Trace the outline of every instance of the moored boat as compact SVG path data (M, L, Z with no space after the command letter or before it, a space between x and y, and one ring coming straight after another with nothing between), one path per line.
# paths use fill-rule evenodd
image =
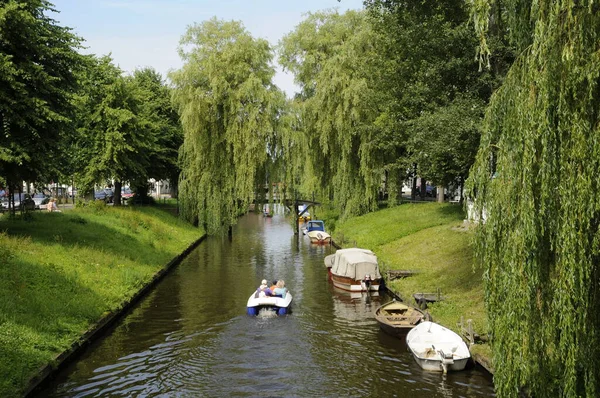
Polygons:
M428 316L420 310L398 301L391 301L377 308L375 312L375 318L382 330L391 335L399 337L404 336L413 328L418 324L426 320Z
M327 244L331 243L331 237L327 232L321 231L308 231L307 234L309 238L311 243L322 244Z
M454 332L434 322L426 321L420 323L408 332L406 338L407 346L412 353L415 360L424 370L435 371L441 371L445 373L448 371L459 371L464 369L470 357L470 353L469 349L461 337Z
M283 298L276 296L262 296L254 292L249 298L247 304L247 314L254 316L259 314L260 310L265 309L273 311L278 315L285 315L290 313L291 308L292 296L290 292L288 291Z
M353 248L347 249L339 249L333 254L325 257L324 261L329 273L334 286L343 290L352 291L379 291L382 278L379 270L377 258L373 252L367 249Z
M331 237L325 230L324 226L324 222L320 220L312 220L307 222L306 233L312 243L323 244L327 244L331 243Z

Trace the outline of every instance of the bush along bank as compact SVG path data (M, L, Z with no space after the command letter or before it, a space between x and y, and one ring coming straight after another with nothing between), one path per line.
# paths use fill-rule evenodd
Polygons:
M467 320L471 320L473 330L477 335L485 338L488 333L488 325L484 305L483 270L475 267L471 243L473 231L463 223L464 211L459 205L451 204L425 203L423 204L406 204L346 220L337 224L333 236L336 242L344 247L356 246L366 248L375 252L378 257L382 274L386 279L386 286L393 293L411 305L417 305L413 297L415 293L437 293L438 289L443 297L442 301L428 304L428 310L436 322L460 333L459 323L467 324ZM471 351L475 360L493 373L490 347L486 343L471 345ZM387 272L397 270L412 271L412 276L390 280Z
M156 276L163 268L202 236L203 232L156 208L119 208L94 206L57 213L36 212L25 218L0 217L0 322L0 396L16 396L25 393L32 379L48 364L56 365L60 354L70 349L102 319L106 321L112 314L116 313Z

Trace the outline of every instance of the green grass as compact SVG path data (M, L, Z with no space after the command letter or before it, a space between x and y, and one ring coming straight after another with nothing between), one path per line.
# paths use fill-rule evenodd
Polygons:
M133 208L110 208L99 205L57 213L35 212L31 217L10 219L4 215L0 219L0 396L20 395L30 379L40 367L53 361L57 354L66 349L104 315L121 307L125 300L133 296L159 270L204 233L180 221L166 212L153 207Z
M482 277L482 270L474 267L473 252L471 244L473 230L463 228L464 215L461 206L448 204L427 203L425 204L405 204L354 218L338 224L333 238L344 247L357 246L374 250L380 261L382 274L389 270L411 270L417 272L413 276L388 282L388 288L410 303L415 304L412 294L419 292L436 292L439 287L446 300L429 305L429 310L435 321L455 330L460 319L471 319L475 330L479 334L485 334L489 331L484 305L484 295ZM487 349L480 349L485 354Z

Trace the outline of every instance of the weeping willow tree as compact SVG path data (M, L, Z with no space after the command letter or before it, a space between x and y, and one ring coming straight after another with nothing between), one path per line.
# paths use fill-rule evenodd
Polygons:
M374 122L378 115L379 93L368 83L374 74L371 61L377 58L374 43L375 37L364 12L349 11L342 15L335 12L322 12L311 14L283 39L280 48L280 63L295 74L295 78L302 90L297 99L301 104L300 118L307 148L300 148L305 154L311 166L306 168L307 180L315 182L313 190L321 191L323 197L332 196L343 217L367 212L376 209L377 190L381 179L381 173L377 172L377 162L373 143L376 130Z
M189 221L203 225L209 233L215 233L234 224L239 214L253 199L257 183L257 177L262 174L269 155L267 149L274 132L273 125L278 115L278 107L282 102L283 95L272 83L274 70L271 64L272 52L267 40L253 38L240 23L235 21L225 22L214 19L190 26L181 40L179 52L185 66L170 75L175 87L173 99L179 113L184 131L184 142L180 150L181 175L179 185L179 195L182 216Z
M486 301L491 325L496 390L500 397L517 396L520 392L537 397L600 397L600 140L600 11L597 3L588 0L570 1L477 0L474 4L476 26L482 40L483 57L487 49L486 34L493 24L505 23L507 34L520 52L503 85L494 95L487 113L480 149L472 173L472 186L477 210L487 218L477 231L477 254L485 268Z

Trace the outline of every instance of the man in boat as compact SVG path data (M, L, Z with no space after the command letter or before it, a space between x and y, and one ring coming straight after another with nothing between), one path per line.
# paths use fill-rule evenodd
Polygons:
M272 291L267 285L267 280L263 279L260 286L257 288L256 295L257 299L259 297L271 296L272 295Z

